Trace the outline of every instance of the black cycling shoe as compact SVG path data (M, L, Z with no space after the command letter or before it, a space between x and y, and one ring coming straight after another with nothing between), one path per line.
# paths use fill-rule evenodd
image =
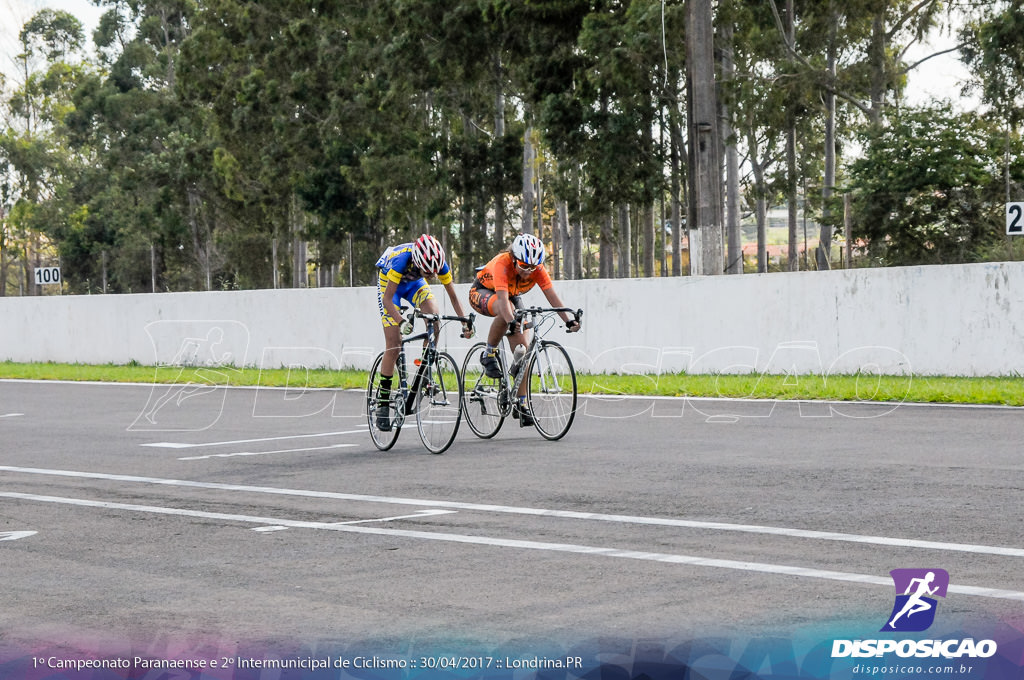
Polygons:
M377 429L383 432L387 432L392 429L391 425L390 410L388 403L381 403L376 410L376 423Z
M501 370L497 359L496 354L489 354L485 351L481 353L480 362L484 369L485 373L489 378L496 379L501 377Z
M530 411L523 405L517 404L513 409L513 418L518 419L521 427L528 427L534 425L534 420Z
M534 419L530 411L524 408L519 408L519 419L521 427L526 427L533 426L535 423Z

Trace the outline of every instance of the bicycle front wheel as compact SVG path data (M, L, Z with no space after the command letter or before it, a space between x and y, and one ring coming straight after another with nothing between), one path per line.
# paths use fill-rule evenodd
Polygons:
M435 359L424 371L416 398L416 409L417 427L424 446L434 454L441 454L450 447L458 432L462 411L462 384L458 367L454 359L446 352L438 352Z
M480 355L486 349L486 344L482 342L472 346L464 361L462 371L464 390L464 414L470 428L478 437L487 439L495 436L504 421L504 416L500 402L507 399L502 390L502 378L488 378L480 361ZM499 366L502 364L499 352Z
M527 397L530 411L538 432L547 439L554 440L562 438L569 430L574 419L577 405L577 383L574 367L566 350L556 342L543 341L531 360Z
M388 450L393 446L397 439L403 420L396 405L396 395L401 394L398 385L393 384L389 396L383 398L380 392L380 369L383 358L383 352L377 356L370 373L365 396L365 409L371 438L376 448L383 451Z

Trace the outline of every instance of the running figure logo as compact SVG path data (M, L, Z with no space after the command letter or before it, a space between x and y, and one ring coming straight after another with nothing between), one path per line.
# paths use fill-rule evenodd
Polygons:
M888 621L880 631L919 632L928 629L933 623L936 611L937 601L935 597L945 597L949 583L949 575L944 569L895 569L890 572L894 582L896 593L895 602Z

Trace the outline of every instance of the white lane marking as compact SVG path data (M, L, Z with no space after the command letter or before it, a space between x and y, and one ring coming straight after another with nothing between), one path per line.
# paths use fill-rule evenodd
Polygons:
M141 444L141 446L159 448L190 448L242 444L286 440L293 439L322 437L351 434L360 434L366 431L366 427L360 429L344 431L272 437L201 443L165 442L158 442Z
M301 521L163 507L7 492L0 492L1 497L78 506L259 524L274 528L281 527L304 528L448 542L623 558L692 566L718 568L876 585L892 588L891 578L802 567L630 550L608 547L591 546L433 532L377 528L347 524ZM1024 592L973 586L950 585L947 591L982 597L1024 601Z
M930 541L753 525L743 525L679 519L606 514L433 500L424 500L331 492L229 484L59 470L0 466L0 471L114 481L135 482L183 487L263 493L267 494L445 508L464 510L621 523L727 531L857 543L1019 557L1024 557L1024 549L1019 548Z
M239 452L212 454L199 456L179 457L178 460L185 461L210 459L215 458L225 458L241 456L253 456L310 451L326 450L350 447L355 447L357 444L344 443L318 447L311 447L254 452Z
M20 417L26 415L23 413L8 413L6 414L0 414L0 418L7 418Z
M403 519L407 519L420 518L448 514L455 514L458 512L454 510L428 509L413 514L398 516L343 522L335 523L339 526L344 525L349 525L378 522L385 522Z
M333 524L337 526L381 522L386 522L404 519L417 519L432 516L447 514L454 514L458 511L449 510L430 509L407 515L361 520L356 520L345 522L340 522ZM254 528L252 531L265 532L285 530L289 527L277 525L273 526Z
M34 535L38 532L35 531L10 531L6 532L0 532L0 541L11 541L16 540Z
M86 380L33 379L13 378L0 378L0 383L43 385L69 385L90 387L127 387L142 388L188 386L196 386L196 383L182 382L130 382ZM349 392L365 394L365 387L356 388L296 386L243 385L221 384L204 384L203 387L212 389L242 391L246 390L253 391L292 391ZM160 368L181 368L176 366L163 366Z

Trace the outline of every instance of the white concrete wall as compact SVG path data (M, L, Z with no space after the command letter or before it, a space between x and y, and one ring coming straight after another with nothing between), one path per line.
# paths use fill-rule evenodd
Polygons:
M927 375L1009 375L1024 372L1018 349L1024 334L1024 263L984 264L734 276L556 282L556 288L567 305L585 309L583 332L571 336L557 329L550 335L570 348L579 369L597 372L749 372L850 373L858 371ZM0 359L89 363L212 364L274 368L285 366L366 368L384 343L377 316L374 287L297 290L89 296L0 298ZM460 360L469 344L451 327L444 339ZM527 304L545 304L537 289L526 296ZM434 286L435 296L449 306L442 286ZM459 293L465 303L466 285L458 285Z

